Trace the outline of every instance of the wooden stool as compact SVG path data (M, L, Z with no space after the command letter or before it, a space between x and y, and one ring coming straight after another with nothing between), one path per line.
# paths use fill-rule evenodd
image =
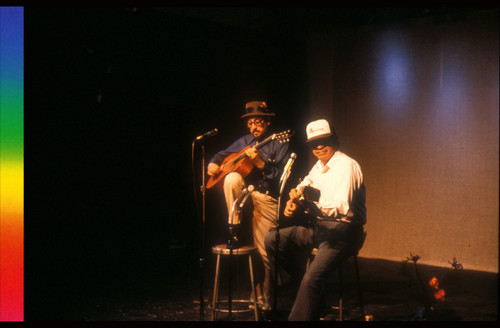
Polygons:
M212 253L217 255L215 279L212 306L212 320L215 321L217 312L234 313L251 312L250 304L252 304L256 322L258 319L258 313L256 292L254 280L252 256L258 249L254 246L243 246L239 248L229 249L226 244L221 244L212 247ZM228 300L219 300L219 285L220 281L219 277L220 271L221 255L226 256L248 256L249 270L250 280L252 291L251 299L239 299L231 300L231 290L229 290ZM237 303L249 304L245 309L232 309L232 302ZM221 308L220 304L227 303L227 307ZM231 275L228 279L232 279Z

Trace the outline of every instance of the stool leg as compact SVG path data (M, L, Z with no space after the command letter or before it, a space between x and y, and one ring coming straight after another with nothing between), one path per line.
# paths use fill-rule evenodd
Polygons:
M254 280L253 269L253 265L252 256L250 253L249 258L249 267L250 277L251 281L252 295L254 302L254 310L255 320L258 321L257 301L257 297Z
M216 265L216 269L214 287L213 297L212 304L212 321L216 321L216 315L218 299L219 285L219 278L220 258L220 254L217 255Z
M338 269L339 275L339 321L343 321L343 264L341 263Z
M357 287L358 291L359 305L361 314L364 319L364 307L363 303L361 287L360 280L358 264L357 256L355 254L354 259L355 263L356 279Z

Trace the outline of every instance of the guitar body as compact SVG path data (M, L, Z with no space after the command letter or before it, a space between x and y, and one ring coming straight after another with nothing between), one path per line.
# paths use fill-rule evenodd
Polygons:
M238 153L234 153L227 156L221 164L220 167L220 172L210 177L207 183L207 190L219 183L228 173L232 172L236 172L240 173L244 178L251 172L254 167L249 158L244 155L246 151L251 146L247 146Z
M251 172L254 167L250 160L246 155L246 150L252 147L251 146L247 146L237 153L233 153L227 156L223 161L219 167L220 171L209 178L206 187L208 189L218 184L228 173L232 172L236 172L240 173L244 178ZM262 142L255 146L257 149L261 147L271 141L274 140L281 142L288 141L290 137L295 133L291 130L287 130L277 134L274 134L267 138Z
M302 201L307 201L311 202L315 201L319 201L320 195L320 190L319 190L308 185L304 186L302 191L300 192L299 193L299 200Z

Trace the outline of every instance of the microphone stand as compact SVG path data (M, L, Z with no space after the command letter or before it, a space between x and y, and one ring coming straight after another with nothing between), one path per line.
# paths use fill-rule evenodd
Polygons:
M201 145L202 153L202 184L200 189L202 196L202 206L200 239L201 243L199 253L199 257L200 291L200 300L199 298L200 306L199 313L200 317L200 321L204 321L205 304L204 299L204 269L205 261L203 253L205 246L205 194L206 190L205 173L205 148L203 144ZM194 150L196 141L201 139L196 138L192 143L192 149L193 183L196 184L196 178L194 172ZM199 216L199 207L197 197L197 192L195 187L194 195L195 193L195 201L197 210Z
M291 166L286 173L284 173L280 189L278 200L277 224L276 230L275 251L275 266L273 283L274 289L273 297L272 318L273 322L277 320L277 311L278 277L278 261L280 238L280 211L282 195L285 186L291 170Z
M227 247L229 250L229 256L228 277L229 275L228 282L228 320L231 321L232 319L232 286L231 282L232 278L233 250L234 249L233 236L231 232L231 228L233 227L233 216L235 212L240 217L241 210L241 206L238 206L239 203L244 201L244 197L246 193L252 193L246 188L243 193L238 197L234 200L231 211L229 219L230 223L230 235L227 242Z
M204 259L205 242L206 232L205 234L206 211L205 202L206 186L205 175L206 177L205 166L205 149L204 144L201 145L202 155L201 165L202 167L202 184L200 188L202 196L202 207L200 237L200 243L201 243L199 252L200 283L200 320L203 321L204 319L204 308L205 304L204 299L204 273L205 257ZM193 181L193 186L197 186L196 185L195 162L194 154L195 150L195 143L218 133L217 128L195 138L192 143L192 159ZM194 187L194 192L195 204L197 211L198 216L199 214L199 206L197 196L197 192L196 187Z
M232 319L232 286L231 282L232 278L232 270L233 252L234 246L233 241L233 237L231 233L231 228L230 230L230 235L227 242L227 247L229 250L229 255L228 278L228 320L231 321ZM233 216L235 212L236 207L241 197L239 197L233 202L232 209L230 215L230 227L234 226L233 225ZM238 214L239 216L239 211Z

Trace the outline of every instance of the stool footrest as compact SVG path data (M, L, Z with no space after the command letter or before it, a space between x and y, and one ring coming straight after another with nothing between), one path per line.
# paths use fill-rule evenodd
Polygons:
M236 305L236 309L233 307L231 310L232 313L239 313L250 312L255 311L249 306L254 304L253 303L253 302L249 300L241 299L235 299L237 300L232 300L232 303L240 303L238 304L233 304L231 305ZM218 305L215 310L217 312L228 313L229 311L228 307L229 305L229 301L227 300L221 300L217 301L217 305ZM222 304L225 304L225 307L221 308L222 307L218 306ZM240 309L237 307L242 307L242 303L245 308Z

